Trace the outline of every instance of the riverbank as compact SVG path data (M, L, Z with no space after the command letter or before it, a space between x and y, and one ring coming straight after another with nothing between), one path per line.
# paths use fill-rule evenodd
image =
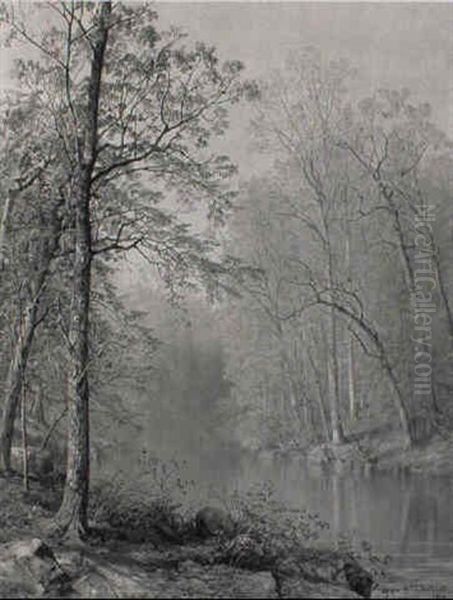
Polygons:
M329 467L340 470L359 467L368 470L394 471L398 470L419 473L426 473L444 476L453 475L453 436L450 432L436 435L427 442L408 449L400 431L389 428L380 428L373 431L364 431L347 436L345 442L340 444L325 443L303 449L281 448L274 450L264 450L263 454L271 454L277 457L288 456L305 458L310 464Z
M151 597L226 598L235 597L290 598L344 598L365 597L370 590L373 598L451 598L451 577L440 570L421 575L416 562L408 569L386 561L368 546L344 544L345 540L331 535L320 538L317 534L326 524L313 515L291 509L283 513L264 488L258 496L244 501L233 514L235 526L230 528L230 518L214 511L210 522L202 511L197 523L194 513L172 504L167 496L162 503L137 501L137 495L113 494L111 488L93 490L91 509L92 534L84 543L67 541L60 543L46 537L47 527L60 502L61 488L49 489L32 479L30 492L24 494L20 479L6 480L0 478L0 597ZM366 500L366 505L372 512L376 508Z
M147 513L138 514L138 506L133 501L127 513L116 514L116 527L112 526L114 512L103 512L104 518L94 522L92 534L85 542L58 542L45 536L50 520L59 501L61 490L44 488L38 481L32 481L30 490L25 494L18 478L0 481L0 597L49 597L88 598L94 597L239 598L253 597L268 598L322 597L339 598L369 597L375 583L372 576L352 553L342 552L303 543L300 534L308 535L307 523L299 530L296 522L281 521L274 515L263 515L256 521L245 521L231 530L224 528L227 517L214 521L223 513L214 511L202 532L195 518L151 507ZM113 507L117 500L112 497L108 506ZM252 509L248 515L252 520L254 513Z
M453 464L451 458L453 455L453 435L449 434L444 436L438 435L427 443L410 449L399 449L383 451L380 455L377 455L377 465L382 469L395 469L399 468L414 472L424 472L432 474L449 476L453 476Z

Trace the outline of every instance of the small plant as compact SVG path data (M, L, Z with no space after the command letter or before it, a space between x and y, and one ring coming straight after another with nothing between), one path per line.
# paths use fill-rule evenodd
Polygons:
M120 473L106 481L99 481L91 494L90 513L91 519L96 526L106 526L132 541L156 541L156 535L169 541L178 541L189 528L189 520L183 506L182 502L193 482L185 481L181 476L180 467L176 461L165 462L153 457L148 457L146 463L142 463L135 476L135 480L131 480L130 474Z
M227 503L231 506L230 511L232 517L237 524L237 531L241 534L249 536L259 543L264 553L270 556L277 556L294 552L307 545L307 541L317 540L322 530L328 528L328 524L320 519L319 515L310 513L304 509L290 509L275 497L275 491L271 483L267 482L252 488L245 494L234 493Z
M391 560L390 555L385 555L375 552L371 544L364 540L354 543L350 536L344 535L339 537L336 543L337 550L352 562L366 563L370 572L373 577L374 581L382 580L386 578L387 574L387 567Z

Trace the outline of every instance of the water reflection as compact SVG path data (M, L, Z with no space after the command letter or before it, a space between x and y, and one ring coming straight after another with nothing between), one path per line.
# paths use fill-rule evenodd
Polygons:
M372 470L346 470L337 472L307 464L302 458L276 458L269 455L252 455L210 448L206 453L199 452L188 458L182 475L187 479L196 481L189 496L198 506L204 502L225 497L234 490L245 492L253 486L270 482L275 490L276 496L290 508L305 508L330 524L330 529L323 534L335 538L344 533L357 542L367 540L376 552L391 555L394 571L409 578L445 585L453 592L453 512L450 507L453 494L453 478L414 474L401 471L383 473ZM134 485L138 485L138 474L130 470Z
M302 460L293 458L277 459L267 456L237 456L233 458L210 453L208 457L201 457L195 469L193 463L191 476L200 483L198 490L202 489L202 483L227 491L234 489L245 491L252 485L269 481L274 485L277 497L291 507L304 507L330 523L329 536L336 537L341 534L347 534L356 540L369 540L375 550L392 556L394 566L398 568L409 568L419 574L428 571L432 580L443 569L450 569L450 579L453 571L453 520L451 501L453 494L453 481L451 477L411 474L400 471L386 473L370 470L348 470L336 472L308 465Z

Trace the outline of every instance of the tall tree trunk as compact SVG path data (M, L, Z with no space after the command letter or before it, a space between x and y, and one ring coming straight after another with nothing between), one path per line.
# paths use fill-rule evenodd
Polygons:
M28 448L27 420L27 398L25 382L22 387L21 415L22 435L23 463L23 483L24 491L27 492L29 491L29 468L28 459L29 455Z
M358 408L356 400L355 387L355 373L354 356L353 339L352 334L349 333L348 348L348 383L349 405L349 410L351 422L355 421L358 416Z
M322 375L317 366L316 362L313 358L313 350L316 346L316 337L312 333L314 327L310 326L307 331L303 333L303 354L302 358L305 363L309 365L312 372L312 378L309 380L314 381L314 385L311 386L311 389L316 388L313 392L316 396L318 409L325 443L331 439L331 434L329 426L328 413L324 403L325 388L322 384Z
M0 428L0 468L7 472L11 470L11 448L17 411L20 400L24 376L36 328L40 321L39 314L40 301L49 276L51 264L58 246L61 223L59 212L62 201L59 197L52 208L49 240L43 247L43 252L39 264L37 277L33 284L33 293L25 308L20 313L18 318L17 337L7 376L3 416Z
M347 379L349 403L349 413L351 424L357 417L357 409L355 389L355 371L353 345L354 345L352 333L348 330L346 342L347 346ZM353 274L350 245L351 241L351 229L349 215L347 215L345 237L345 264L347 272L348 281L353 282Z
M410 301L416 290L413 265L412 264L400 211L394 197L396 191L393 185L385 182L382 177L378 168L372 172L372 177L376 185L380 195L386 202L392 219L397 240L398 250L401 265L403 270L405 283ZM412 421L413 407L410 406L412 395L407 392L403 393L398 383L392 368L388 369L386 365L386 370L389 375L396 392L398 406L402 425L406 435L408 444L412 445L416 441L415 432ZM431 409L435 404L435 400L431 399ZM353 150L353 155L358 159L357 155ZM449 306L447 301L446 307L448 312Z
M338 356L338 345L337 340L338 336L337 325L337 316L334 307L329 310L329 315L331 334L331 350L332 362L331 385L329 385L329 392L331 411L331 419L332 441L335 444L340 444L344 442L344 435L340 412L340 372ZM328 284L330 289L334 289L335 281L333 258L329 229L326 223L325 228L327 232L328 246Z
M19 323L17 338L7 377L5 403L4 405L0 436L0 449L1 467L2 471L9 472L11 469L11 451L14 428L18 406L20 401L24 375L36 325L36 321L38 306L38 301L32 301L31 305L20 316L23 324Z
M86 119L82 137L79 141L79 157L73 183L73 204L75 216L75 251L73 273L73 289L69 340L72 363L68 394L68 427L66 480L63 500L56 517L57 532L63 534L69 531L83 537L88 531L89 464L89 380L88 376L89 360L89 318L91 283L91 266L92 262L90 212L91 186L92 176L96 158L98 139L98 118L104 55L108 39L108 23L111 10L111 1L106 1L98 5L98 16L96 20L96 30L93 34L93 49L88 89L88 97Z
M15 190L8 189L3 209L2 217L0 223L0 272L4 270L6 262L7 238L7 232L11 214L13 207L13 201L16 194Z
M336 538L340 535L341 531L342 521L342 481L341 481L338 473L334 472L331 479L332 491L332 531Z
M89 388L88 376L89 356L89 314L91 279L91 231L90 227L87 186L89 179L81 173L81 180L75 182L76 228L75 255L73 273L73 288L69 340L72 363L72 371L70 375L68 390L68 425L66 482L63 500L56 518L57 527L62 534L72 527L79 535L83 535L88 531L87 512L89 485Z
M400 256L400 261L403 269L405 282L409 298L409 301L414 298L417 290L414 269L408 249L408 246L399 209L394 198L394 191L391 186L384 183L379 177L377 180L380 192L386 201L391 213L396 234L398 241L398 248ZM425 420L425 424L423 437L427 437L431 436L433 429L433 412L435 412L436 404L435 398L430 394L429 399L418 406L409 407L406 402L406 409L412 443L417 442L419 437L417 430L417 422L420 418L417 413L427 415L421 417ZM412 395L410 400L414 401L416 395ZM449 308L448 300L445 307ZM401 388L398 393L402 394Z
M334 309L355 323L362 332L366 334L367 338L378 352L376 358L378 358L382 368L387 375L390 381L395 394L395 401L398 411L402 428L406 439L407 446L411 446L415 441L409 410L406 405L406 400L400 384L388 357L386 349L378 334L362 315L357 315L345 307L330 300L324 301L318 297L319 303ZM366 351L365 344L361 342L362 347Z
M316 394L319 413L321 421L324 438L327 443L331 438L331 431L329 427L328 412L324 403L324 390L321 381L321 374L318 369L312 356L310 351L307 351L306 354L307 359L312 369L315 380L317 392Z
M434 255L434 263L435 263L437 279L439 283L440 294L446 311L450 337L451 342L453 345L453 314L452 309L450 305L450 301L449 296L445 283L441 267L440 260L437 249L436 248ZM433 244L434 246L434 239Z
M337 330L336 315L332 309L330 316L332 337L331 358L331 367L329 361L329 392L331 415L331 422L332 442L335 444L340 444L344 442L344 436L340 413L339 410L339 399L340 395L339 384L339 369L338 358L337 335Z

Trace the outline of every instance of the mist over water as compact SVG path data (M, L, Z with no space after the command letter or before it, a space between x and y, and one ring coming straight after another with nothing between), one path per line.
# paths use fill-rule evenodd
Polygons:
M233 390L225 377L225 356L222 350L222 327L212 308L195 296L174 314L167 311L161 290L148 288L144 285L135 290L129 286L128 296L131 307L148 313L146 319L167 341L157 354L158 376L151 376L148 390L125 389L129 402L140 408L143 415L140 428L133 435L126 426L123 433L123 450L109 460L112 473L120 469L137 487L150 485L151 479L145 475L151 468L153 456L172 465L186 485L184 501L195 507L210 503L228 505L228 498L236 491L243 493L269 483L275 491L275 497L290 508L307 510L328 523L330 527L321 533L324 540L332 542L343 536L349 537L358 547L363 540L370 542L374 551L391 557L391 570L408 578L436 582L436 586L453 588L451 557L453 553L453 517L450 500L453 492L453 481L449 477L358 469L337 472L312 465L302 458L288 457L277 458L270 453L246 450L237 419L231 421L224 409L232 403ZM423 590L414 590L415 594L423 597Z
M390 572L412 581L435 582L436 589L453 589L452 561L453 551L453 517L450 500L453 493L453 480L449 477L406 473L401 471L383 472L360 469L337 472L309 464L302 458L281 457L277 458L261 453L234 451L212 441L204 446L182 429L171 428L169 421L166 430L163 426L161 440L143 439L150 452L177 462L177 469L183 481L188 481L184 501L195 508L208 503L229 507L229 500L234 492L244 493L258 486L270 484L275 492L275 498L291 509L307 510L329 524L328 529L322 531L320 540L335 541L346 535L358 549L364 540L371 544L373 551L391 558L389 565ZM145 475L147 468L138 452L134 458L139 462L132 464L134 453L129 453L114 466L114 471L120 466L129 474L135 486L148 485L150 481ZM416 588L414 594L425 598L426 591Z

